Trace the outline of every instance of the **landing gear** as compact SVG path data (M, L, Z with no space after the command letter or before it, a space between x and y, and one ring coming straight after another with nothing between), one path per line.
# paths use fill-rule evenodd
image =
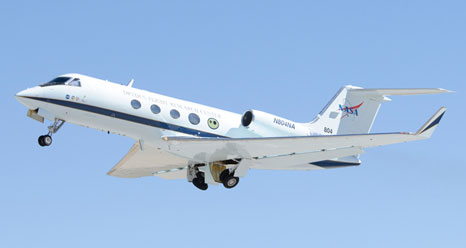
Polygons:
M205 173L199 170L199 166L204 166L201 164L195 164L197 165L192 165L188 166L187 172L187 176L188 182L192 182L194 186L201 190L207 190L208 186L207 182L206 184L205 181Z
M50 146L52 143L52 139L50 135L41 135L43 136L39 136L38 141L39 145L42 146Z
M47 135L43 135L38 138L38 142L40 146L50 146L52 143L52 134L56 133L62 126L65 122L64 120L59 119L55 119L54 123L50 126L48 126L48 129L49 131Z
M194 178L192 182L194 186L201 190L207 190L208 188L208 184L205 183L205 179L204 174L203 172L199 172L196 174L196 178Z
M223 184L225 188L230 189L236 186L239 182L239 177L235 177L234 174L235 173L230 172L230 170L229 169L225 169L220 175L220 179Z
M206 176L208 182L213 184L222 183L226 189L230 189L235 187L239 182L239 177L235 176L236 168L228 168L223 164L217 164L213 163L208 165L204 164L197 164L188 166L187 172L187 176L188 182L192 182L194 186L201 190L208 190L208 185L206 182ZM202 171L198 168L202 167ZM207 165L209 167L203 167ZM211 181L209 181L209 176L210 178ZM212 179L214 180L212 183Z

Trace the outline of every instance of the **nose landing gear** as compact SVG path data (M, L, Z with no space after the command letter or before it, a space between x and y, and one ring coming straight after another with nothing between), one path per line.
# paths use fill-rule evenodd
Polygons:
M50 146L52 143L52 137L49 135L41 135L43 136L39 136L38 141L39 145L42 146Z
M63 120L59 119L55 119L54 123L52 125L48 126L48 130L49 130L48 134L46 135L39 136L38 141L39 145L42 146L50 146L52 143L52 134L56 133L63 125L66 122Z

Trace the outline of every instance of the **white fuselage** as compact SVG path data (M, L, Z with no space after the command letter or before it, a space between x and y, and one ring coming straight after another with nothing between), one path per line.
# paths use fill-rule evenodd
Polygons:
M223 110L169 97L130 87L78 74L66 74L62 77L79 78L81 83L79 87L68 85L39 86L22 91L17 94L17 99L32 110L38 109L38 114L50 120L60 119L70 123L130 137L159 148L163 136L190 136L220 138L257 137L264 135L241 125L241 115ZM309 129L299 124L278 117L270 121L271 126L276 125L276 129L267 130L267 135L274 136L299 135L310 135ZM131 105L134 100L139 102L140 108L135 108ZM171 111L179 112L179 118L172 117ZM189 121L192 114L193 119Z

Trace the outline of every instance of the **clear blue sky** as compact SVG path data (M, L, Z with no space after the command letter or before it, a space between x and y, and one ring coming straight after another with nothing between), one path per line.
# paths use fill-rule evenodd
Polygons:
M0 45L2 131L0 178L0 247L333 247L466 247L466 175L464 122L466 67L466 5L463 1L128 1L5 1L0 9L1 36ZM449 108L433 139L366 150L360 167L309 172L267 171L252 170L233 191L216 186L203 193L184 181L168 181L157 178L121 179L105 175L125 154L134 143L130 139L68 124L54 136L54 144L46 149L38 146L36 138L46 132L46 126L26 117L26 108L13 98L15 93L70 71L122 83L134 78L136 87L241 113L252 107L297 121L310 121L342 85L351 84L368 88L381 87L438 87L454 90L455 94L397 97L382 106L372 131L416 131L442 104Z

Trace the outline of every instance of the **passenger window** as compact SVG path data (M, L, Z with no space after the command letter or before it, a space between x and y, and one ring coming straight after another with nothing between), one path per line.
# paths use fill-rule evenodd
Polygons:
M152 113L157 114L159 114L161 111L160 107L158 105L152 104L150 108Z
M80 79L78 78L76 78L71 81L67 83L67 85L72 86L81 87Z
M178 119L180 116L180 115L179 111L175 110L176 109L172 109L170 112L171 117L174 119Z
M197 114L193 113L190 113L188 117L189 120L191 124L196 125L198 125L200 122L200 118Z
M137 100L132 100L131 102L131 106L135 109L137 109L141 108L141 103Z

